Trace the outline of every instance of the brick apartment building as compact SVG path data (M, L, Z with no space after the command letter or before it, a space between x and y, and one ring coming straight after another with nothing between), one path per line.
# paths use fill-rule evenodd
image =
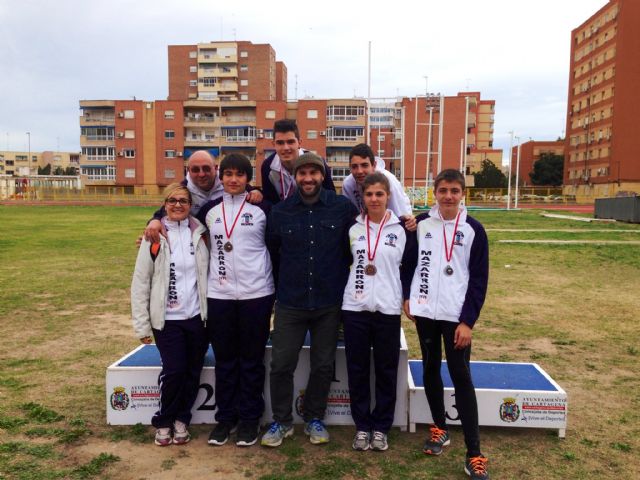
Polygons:
M261 185L260 165L273 151L273 121L283 118L295 119L299 126L302 147L326 157L337 185L349 174L348 152L355 144L365 142L367 129L367 102L363 99L303 99L287 102L287 70L270 45L255 45L250 42L213 42L196 45L169 46L169 95L167 100L148 101L134 100L80 100L81 155L81 173L85 185L114 185L131 187L131 191L154 193L169 183L183 179L186 159L196 150L207 150L217 157L233 152L244 153L254 164L256 184ZM454 97L443 97L444 114L440 113L440 102L429 97L433 123L431 151L438 152L440 118L444 119L442 131L442 167L460 167L460 157L465 152L462 164L470 173L478 168L482 159L488 158L500 166L501 151L492 149L494 101L481 100L479 92L466 92ZM415 106L418 102L418 124L426 124L429 115L425 97L396 99L389 103L372 105L370 144L387 162L387 167L411 186L413 179L413 154L416 150L416 183L424 186L428 128L418 125L416 149L414 142ZM437 172L437 161L431 164L432 178Z
M637 90L640 83L640 63L637 58L640 47L640 30L636 23L640 17L640 3L636 0L611 0L571 33L571 49L565 151L564 192L568 194L596 196L613 196L619 191L631 191L640 192L640 166L636 141L638 137L637 114L640 110L640 97Z
M531 179L529 174L533 172L533 165L540 159L542 155L549 154L564 156L565 152L565 140L551 141L537 141L531 140L520 145L519 185L526 186L532 186ZM515 175L517 163L517 156L518 146L513 146L511 154L511 162L513 171L513 175Z

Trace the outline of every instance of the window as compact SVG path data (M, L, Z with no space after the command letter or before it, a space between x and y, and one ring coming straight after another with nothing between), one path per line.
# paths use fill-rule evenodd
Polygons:
M167 178L175 178L175 170L173 169L165 169L164 172L164 177Z
M248 65L246 64L242 64L240 67L240 71L243 72L247 72L248 70Z
M308 130L307 133L307 139L317 139L317 131L315 130Z
M124 135L124 137L128 139L132 139L135 138L135 131L133 130L125 130Z
M173 119L175 118L175 114L174 110L166 110L164 113L164 118L167 119Z
M197 66L190 66L189 69L190 73L197 73Z
M329 128L328 135L330 141L355 141L362 140L358 137L364 137L364 127L342 127L334 126Z
M123 152L123 156L126 158L135 158L135 149L124 149Z
M240 86L248 86L249 82L247 79L241 79L240 82Z
M247 58L248 56L248 52L246 51L241 51L240 53L240 57L243 58Z
M197 87L197 80L189 80L189 86L192 87Z
M364 106L354 106L336 105L332 105L327 107L327 114L328 120L357 120L358 116L364 116Z
M171 139L175 138L175 131L173 130L165 130L164 135L165 139Z
M276 114L275 110L266 110L265 113L265 118L268 119L275 119Z
M217 82L215 77L204 77L201 81L205 87L211 87L215 86Z
M133 119L134 117L134 111L132 110L124 110L124 118L129 119Z
M272 130L264 130L264 137L267 139L273 139L274 137L274 131Z
M197 58L197 51L190 51L189 54L189 58Z
M240 94L240 100L246 101L250 99L249 98L248 94L242 93L244 94Z
M176 156L176 151L174 150L165 150L164 153L164 157L167 158L175 158Z
M125 169L124 174L125 178L135 178L135 169L131 168L132 169Z
M317 119L318 117L318 111L316 110L308 110L307 113L307 118L310 119Z

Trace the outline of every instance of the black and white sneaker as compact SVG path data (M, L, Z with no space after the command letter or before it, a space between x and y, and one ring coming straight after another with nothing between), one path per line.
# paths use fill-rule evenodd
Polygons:
M211 432L209 436L208 443L209 445L222 446L228 441L230 434L236 432L237 425L224 422L219 422Z
M238 426L236 445L241 447L245 447L253 445L257 442L258 437L259 433L259 426L258 422L241 421Z

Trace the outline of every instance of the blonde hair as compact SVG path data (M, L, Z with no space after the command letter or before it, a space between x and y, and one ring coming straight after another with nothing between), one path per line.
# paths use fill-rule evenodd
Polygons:
M191 192L187 188L187 187L181 184L176 182L169 185L163 190L164 200L165 201L173 194L177 192L183 193L187 195L190 204L192 203L192 199Z

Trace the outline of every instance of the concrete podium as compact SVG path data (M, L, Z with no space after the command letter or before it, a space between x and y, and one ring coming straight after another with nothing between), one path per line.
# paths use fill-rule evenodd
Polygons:
M152 416L159 407L159 394L158 379L161 369L160 355L155 345L141 345L109 366L106 373L106 399L107 423L113 425L149 424ZM336 355L334 378L330 389L325 421L329 425L352 425L344 344L339 342ZM195 404L192 411L194 424L213 424L216 407L215 400L215 356L209 347L201 377L201 384ZM398 367L397 398L393 425L406 430L408 422L409 395L408 384L408 351L404 332L401 332L400 358ZM294 423L303 423L302 414L304 394L309 371L309 339L307 338L299 356L298 366L294 374L294 394L293 411ZM271 346L267 345L265 356L266 375L264 392L265 402L265 413L261 423L270 423L272 414L269 390L269 369L271 357Z
M566 392L536 363L479 362L471 362L471 372L475 388L478 405L479 424L485 426L520 427L557 429L559 437L564 438L566 430L568 405ZM432 423L432 418L424 390L422 361L413 359L409 363L409 430L415 432L417 423ZM455 402L455 396L446 361L442 362L441 374L445 388L445 407L448 424L460 424Z

